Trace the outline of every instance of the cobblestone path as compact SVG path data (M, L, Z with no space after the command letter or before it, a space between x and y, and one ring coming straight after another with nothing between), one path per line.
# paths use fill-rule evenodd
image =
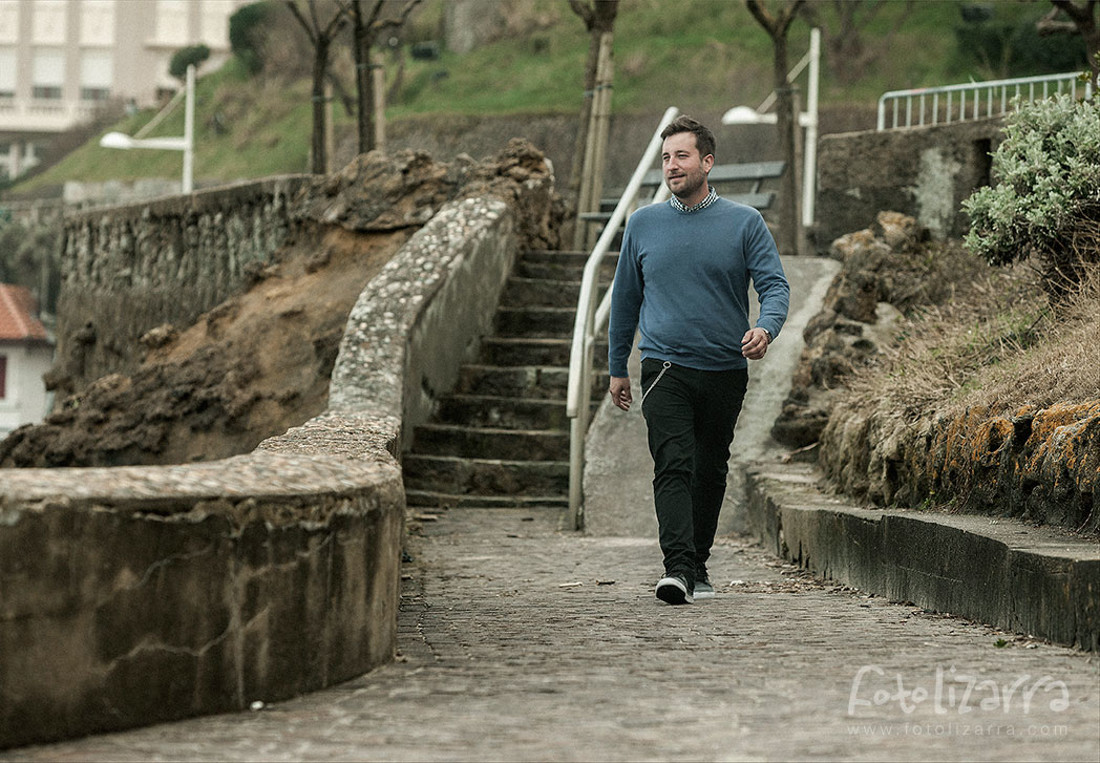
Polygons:
M5 753L0 760L58 761L537 760L1098 760L1100 756L1100 674L1096 657L808 579L736 536L720 539L711 568L720 595L714 600L683 607L667 607L652 596L660 562L656 543L648 538L579 536L557 531L555 518L527 511L454 510L414 524L400 617L399 661L341 686L250 712L210 717Z

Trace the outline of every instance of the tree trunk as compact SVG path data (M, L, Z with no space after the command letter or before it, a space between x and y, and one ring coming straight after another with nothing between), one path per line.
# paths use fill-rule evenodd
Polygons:
M594 146L590 134L594 119L593 110L597 101L597 91L601 86L608 89L612 86L610 73L606 82L599 82L600 73L601 45L607 45L605 55L610 57L614 25L620 0L595 0L590 4L581 0L569 0L570 7L584 22L590 36L588 54L585 67L584 96L578 123L569 188L578 215L574 230L574 241L577 246L583 245L586 225L579 220L580 213L594 210L589 208L593 203L598 207L599 200L592 201L591 194L592 186L590 168L594 168L595 154L606 155L605 146ZM595 171L602 172L602 166ZM610 90L605 95L610 98ZM606 135L601 139L606 141Z
M361 155L375 149L375 90L374 63L371 56L374 41L367 31L357 25L354 46L356 70L356 85L358 98L357 125L358 150Z
M358 149L361 154L383 147L384 141L384 112L385 102L383 66L376 58L373 49L377 41L384 31L401 27L421 0L406 0L398 19L379 19L384 5L383 0L376 0L368 17L363 13L362 0L351 0L350 11L353 24L353 49L356 67L356 85L358 100L357 129ZM401 68L395 86L399 86Z
M590 42L585 65L583 98L575 144L572 170L570 178L569 189L574 199L579 198L579 191L581 187L581 180L585 159L585 150L587 143L588 126L591 119L599 55L599 34L590 33Z
M325 95L325 80L328 63L328 41L319 41L316 46L313 65L312 108L311 171L314 174L323 174L327 171L326 132L327 105Z
M326 143L327 103L325 88L328 65L329 47L345 22L347 7L341 3L336 3L336 12L328 23L322 26L317 14L317 0L308 0L309 17L302 13L295 0L286 0L287 6L306 33L314 50L312 73L313 79L311 96L312 106L311 170L315 174L322 174L326 171L327 161Z
M796 140L796 131L799 127L794 105L793 91L787 77L788 68L787 55L787 35L790 25L802 4L802 0L792 0L775 17L757 0L746 0L746 6L773 40L773 75L775 83L778 140L787 166L780 185L779 200L779 225L777 245L781 255L797 255L803 250L798 175L798 156Z
M800 198L798 179L798 157L796 133L798 129L798 121L795 109L794 87L787 81L788 62L786 36L774 39L774 68L778 140L786 161L786 169L781 181L779 199L779 251L786 256L801 253Z

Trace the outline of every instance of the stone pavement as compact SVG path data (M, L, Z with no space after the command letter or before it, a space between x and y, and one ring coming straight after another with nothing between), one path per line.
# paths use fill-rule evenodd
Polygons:
M248 712L199 719L0 754L0 760L52 761L543 760L1096 760L1100 757L1100 674L1097 657L813 580L738 536L720 537L711 567L720 595L714 600L681 607L666 606L652 596L660 559L655 541L645 537L580 535L559 531L555 515L521 510L456 509L414 520L406 564L397 662L341 686Z

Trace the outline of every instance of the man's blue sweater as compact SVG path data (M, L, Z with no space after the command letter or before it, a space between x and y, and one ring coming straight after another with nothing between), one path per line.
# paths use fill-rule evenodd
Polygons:
M625 230L614 284L609 329L609 369L612 376L627 377L627 364L636 328L640 328L639 348L643 358L652 358L700 370L725 370L747 367L741 352L741 339L749 329L749 280L758 294L761 310L755 325L778 337L788 312L789 288L773 238L758 210L720 198L699 211L682 212L666 202L641 208L630 217Z

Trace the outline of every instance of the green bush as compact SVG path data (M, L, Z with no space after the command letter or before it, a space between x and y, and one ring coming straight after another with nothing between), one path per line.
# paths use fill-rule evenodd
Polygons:
M233 55L243 64L246 70L252 74L258 74L264 67L262 40L263 25L268 21L272 10L269 2L264 1L242 6L229 17L229 41Z
M193 65L197 68L210 57L211 51L204 43L179 49L174 53L170 60L169 67L169 75L181 80L185 78L188 67Z
M994 185L979 189L962 204L972 223L964 242L970 250L995 265L1005 265L1036 256L1040 264L1045 290L1055 298L1079 281L1085 263L1100 261L1100 111L1095 102L1075 102L1065 94L1022 106L1007 121L1004 139L991 158Z

